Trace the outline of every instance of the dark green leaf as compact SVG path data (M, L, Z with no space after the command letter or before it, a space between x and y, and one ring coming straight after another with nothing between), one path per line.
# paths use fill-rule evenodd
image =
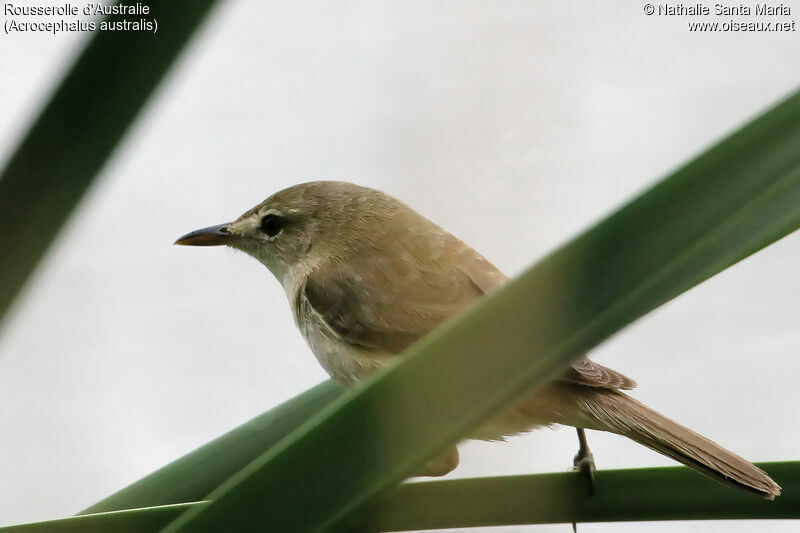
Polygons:
M191 507L205 504L205 502L186 503L96 514L4 527L0 527L0 533L136 533L157 532L171 521Z
M110 31L96 32L38 117L0 174L0 227L13 234L13 238L5 239L0 271L0 320L55 237L178 54L214 4L215 0L167 0L149 2L153 18L159 20L156 34L140 31ZM109 21L122 20L125 15L113 15Z
M773 503L713 482L684 467L654 468L598 471L596 479L597 492L591 498L587 493L586 479L578 472L450 480L403 484L372 508L364 512L369 517L353 529L357 531L400 531L551 523L670 520L747 519L800 519L800 462L758 464L762 469L769 471L784 488L784 495ZM0 528L0 533L23 533L156 532L183 511L206 505L207 501L80 516L58 520Z
M342 394L342 390L329 381L321 384L261 415L127 487L84 510L81 514L96 513L201 500L226 480Z
M588 495L586 479L578 472L439 481L402 485L369 512L369 518L357 529L363 531L396 531L551 523L674 520L759 519L800 518L800 462L784 463L761 463L760 467L771 474L784 490L784 494L773 502L758 498L739 490L718 484L684 467L653 468L597 471L596 476L596 492L592 497Z

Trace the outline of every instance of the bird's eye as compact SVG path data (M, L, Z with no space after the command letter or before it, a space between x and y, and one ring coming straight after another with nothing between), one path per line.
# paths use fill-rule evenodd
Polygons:
M268 237L272 238L279 234L283 227L283 221L281 217L277 215L273 214L268 214L262 217L260 226L262 230Z

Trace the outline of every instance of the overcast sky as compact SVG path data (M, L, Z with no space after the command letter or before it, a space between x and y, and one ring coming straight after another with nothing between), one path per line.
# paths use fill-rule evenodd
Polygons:
M237 425L326 378L295 329L281 288L264 267L243 255L220 249L172 247L175 238L191 229L228 221L278 189L309 179L346 179L390 192L471 244L511 276L800 84L800 33L689 33L685 17L645 16L642 2L520 1L287 2L240 0L222 3L185 53L86 198L18 302L0 337L0 525L70 515ZM592 357L638 380L635 397L753 461L798 459L798 322L800 236L792 235L647 316L596 350ZM0 34L0 149L8 153L83 42L81 34ZM573 429L544 430L503 444L465 443L456 477L567 470L577 447ZM668 465L675 463L622 437L589 432L598 468ZM752 532L753 522L681 523L681 532ZM580 531L676 531L675 523L582 525ZM762 522L758 531L794 532L797 522ZM567 525L481 530L566 532ZM794 13L800 17L800 2L784 2Z

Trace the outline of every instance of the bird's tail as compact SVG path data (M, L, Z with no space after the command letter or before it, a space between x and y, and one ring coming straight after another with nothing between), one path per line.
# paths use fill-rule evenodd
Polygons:
M726 484L744 489L771 500L780 494L780 487L763 471L748 461L723 448L712 441L675 422L626 395L617 391L598 390L586 395L579 401L580 410L587 420L587 427L613 432L627 437L675 460L711 478Z

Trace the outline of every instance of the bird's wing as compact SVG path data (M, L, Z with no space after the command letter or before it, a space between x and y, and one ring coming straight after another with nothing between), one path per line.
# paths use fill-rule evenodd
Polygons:
M303 296L313 311L339 339L366 351L389 355L399 353L451 316L458 314L483 295L483 291L463 272L457 269L443 268L439 264L394 258L391 264L365 264L372 260L369 256L348 261L347 265L340 268L318 270L309 275L301 290ZM448 261L440 256L439 261Z
M585 357L572 364L569 371L562 378L563 380L584 385L595 387L625 390L635 389L637 383L630 378L616 371L596 363Z
M572 368L561 378L562 380L594 387L628 390L636 388L636 382L630 378L612 369L603 366L592 361L586 357L572 363ZM483 257L478 256L476 260L464 263L462 267L476 285L485 293L491 292L507 281L506 277Z
M403 254L381 255L393 259L377 265L368 254L348 262L346 266L316 271L309 275L299 294L331 331L341 339L365 351L385 355L398 354L448 318L463 311L480 297L495 290L507 281L507 277L482 256L459 240L449 235L444 245L438 247L435 255L408 247ZM600 388L631 389L636 386L634 381L620 373L584 358L574 363L562 380Z

